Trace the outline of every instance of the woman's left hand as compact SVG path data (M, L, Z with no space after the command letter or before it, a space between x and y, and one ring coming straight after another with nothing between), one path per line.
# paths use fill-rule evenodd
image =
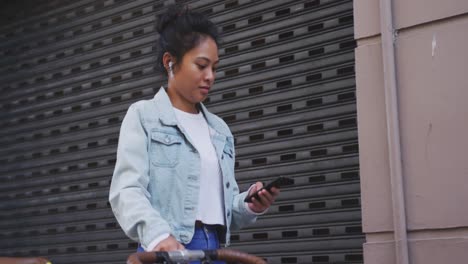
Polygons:
M277 196L278 196L280 192L279 188L274 187L270 189L270 192L266 190L261 190L258 195L259 199L252 198L252 203L248 203L249 208L254 212L257 213L261 213L268 209L275 200ZM248 195L250 195L254 193L263 187L263 185L261 182L257 182L254 187L251 188Z

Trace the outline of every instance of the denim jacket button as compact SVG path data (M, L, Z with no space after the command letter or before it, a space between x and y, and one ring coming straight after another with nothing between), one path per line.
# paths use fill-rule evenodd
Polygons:
M230 211L228 211L227 214L228 218L230 215Z
M227 182L226 184L226 188L229 188L230 186L230 182Z

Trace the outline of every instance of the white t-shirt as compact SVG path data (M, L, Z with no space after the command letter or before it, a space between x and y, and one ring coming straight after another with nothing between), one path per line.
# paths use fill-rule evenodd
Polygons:
M206 224L217 224L224 225L224 204L221 174L218 158L214 147L211 141L210 130L206 120L201 112L194 114L189 113L173 108L179 123L184 129L200 156L200 185L198 203L198 209L196 219Z

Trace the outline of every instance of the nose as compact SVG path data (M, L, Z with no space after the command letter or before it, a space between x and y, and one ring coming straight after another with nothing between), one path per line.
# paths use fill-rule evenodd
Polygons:
M210 69L208 69L205 75L205 81L207 81L210 85L214 83L215 77L215 71L214 71Z

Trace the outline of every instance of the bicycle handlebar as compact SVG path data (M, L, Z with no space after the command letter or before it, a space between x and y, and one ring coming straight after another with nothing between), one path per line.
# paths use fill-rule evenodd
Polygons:
M187 250L163 252L140 252L131 254L127 260L127 264L140 264L161 263L165 262L169 264L174 263L187 263L191 261L212 261L216 260L228 262L238 262L246 264L266 264L266 261L258 257L240 251L228 249L220 249L216 250Z

